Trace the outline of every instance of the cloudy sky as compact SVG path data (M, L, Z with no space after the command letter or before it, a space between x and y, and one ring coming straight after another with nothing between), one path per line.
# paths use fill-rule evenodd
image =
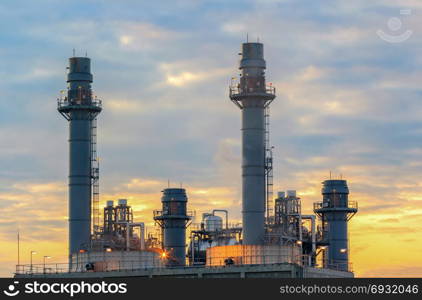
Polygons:
M351 192L350 199L359 202L359 212L350 223L351 259L357 276L422 276L422 117L421 0L366 0L344 1L336 0L150 1L40 0L36 1L4 0L0 2L0 167L0 265L0 276L10 276L16 263L16 232L19 227L21 234L21 263L29 263L29 252L35 249L34 263L41 263L43 254L52 256L51 262L65 262L67 247L67 219L68 125L56 110L56 98L65 87L66 63L74 48L77 55L92 57L95 94L103 100L104 108L99 118L98 145L101 162L101 202L111 199L128 198L136 211L135 218L152 225L152 210L160 207L160 192L169 179L173 187L182 184L188 191L190 208L199 214L214 208L229 208L233 221L240 220L240 111L228 99L229 78L237 75L238 51L248 32L250 40L260 39L264 44L267 63L267 80L277 87L277 97L271 108L271 139L275 149L275 190L296 189L302 198L304 211L310 214L312 203L320 200L321 182L331 173L347 178Z

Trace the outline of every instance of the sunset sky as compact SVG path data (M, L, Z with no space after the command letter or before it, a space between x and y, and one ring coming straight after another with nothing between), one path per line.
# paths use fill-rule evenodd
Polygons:
M6 0L0 2L0 167L0 277L11 276L17 261L16 235L19 227L21 234L21 263L29 263L30 250L35 250L34 263L41 263L44 255L51 255L50 263L67 262L67 225L68 124L57 111L56 97L65 86L67 59L75 48L76 55L92 57L93 89L104 105L98 124L98 148L100 159L101 204L110 199L127 198L135 211L135 219L152 225L152 209L160 209L160 193L169 180L175 188L182 182L188 193L190 207L197 215L216 208L229 209L232 222L240 221L241 180L240 173L240 110L227 98L230 78L238 75L238 52L248 33L250 41L263 41L267 68L267 80L277 88L277 97L271 106L271 141L274 146L274 191L296 189L301 198L304 213L312 213L312 202L321 201L321 182L329 177L329 171L348 180L351 200L359 202L359 212L350 222L351 260L356 276L422 277L422 1L418 0L325 0L147 1L41 0L36 1ZM399 43L389 43L377 35L377 30L396 36L408 30L412 31L410 38ZM395 16L402 21L402 27L393 33L387 23ZM400 15L400 9L412 9L410 14Z

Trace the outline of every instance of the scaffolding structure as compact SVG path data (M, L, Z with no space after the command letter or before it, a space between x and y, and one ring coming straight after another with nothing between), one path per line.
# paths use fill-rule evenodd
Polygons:
M276 199L275 204L275 220L274 224L279 226L279 232L281 240L281 244L285 244L294 243L298 241L302 241L302 235L303 231L302 222L301 203L300 198L296 196L296 191L287 191L287 195L281 194L279 198Z

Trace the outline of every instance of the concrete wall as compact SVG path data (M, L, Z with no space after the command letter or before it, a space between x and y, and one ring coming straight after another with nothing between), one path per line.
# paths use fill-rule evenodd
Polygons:
M351 272L336 270L328 269L324 269L308 267L304 267L303 272L303 277L306 278L353 278L354 274Z

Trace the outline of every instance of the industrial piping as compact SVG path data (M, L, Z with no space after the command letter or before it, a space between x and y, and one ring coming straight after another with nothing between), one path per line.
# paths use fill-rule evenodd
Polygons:
M311 220L311 234L312 252L309 258L308 264L310 265L314 265L316 256L316 216L314 215L301 215L301 220L307 219Z
M230 98L242 111L242 196L243 244L248 245L255 244L263 244L265 236L265 200L266 196L265 175L265 108L272 102L275 97L275 89L271 86L266 86L265 79L265 75L266 63L264 59L262 43L242 43L242 56L239 68L242 72L239 85L230 87Z
M69 252L72 254L89 248L91 239L91 210L92 188L92 122L101 111L101 101L92 98L92 94L91 85L93 77L90 71L90 59L86 57L70 57L69 62L67 80L68 86L67 95L63 98L58 99L58 110L69 122Z
M221 212L225 213L225 229L229 229L228 214L228 210L219 209L215 209L212 211L212 215L215 215L216 212Z

